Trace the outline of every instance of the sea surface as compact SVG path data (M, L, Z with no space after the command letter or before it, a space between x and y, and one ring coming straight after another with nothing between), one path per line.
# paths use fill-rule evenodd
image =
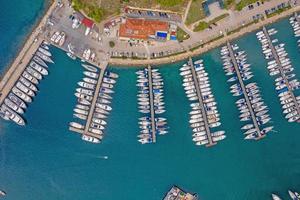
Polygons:
M113 109L108 119L103 142L97 145L89 144L81 140L79 135L68 130L68 124L72 119L73 109L76 103L74 92L78 82L83 76L79 60L73 61L60 49L50 48L56 63L49 66L50 73L38 86L40 90L27 110L25 116L28 124L24 127L0 120L0 188L7 192L6 200L120 200L160 200L174 183L187 191L196 192L202 200L262 200L271 199L270 194L274 192L287 199L287 189L300 191L300 124L288 123L283 117L274 86L274 79L268 75L266 64L259 41L255 38L255 33L251 33L235 41L248 55L248 62L252 64L252 70L255 76L252 80L257 81L266 104L269 106L273 124L276 131L260 141L245 141L240 128L243 124L238 119L238 112L234 103L236 99L229 92L229 85L223 71L219 48L197 57L203 59L221 115L222 129L226 131L227 138L211 148L195 146L191 136L192 131L188 124L190 107L183 90L179 69L184 62L160 66L165 85L166 116L170 127L169 134L157 137L157 144L142 145L137 142L138 127L137 120L141 116L137 111L136 68L122 68L110 65L111 70L119 74L112 104ZM11 0L5 4L7 14L1 14L1 36L15 39L0 46L0 63L8 63L17 50L16 45L23 39L28 27L40 13L43 6L42 0L26 1ZM275 37L285 44L298 78L300 78L300 64L299 51L289 21L285 19L270 26L279 30ZM24 24L25 14L15 10L14 6L20 6L19 10L26 10L30 16L25 25L19 25L20 28L14 31L3 29L3 23L17 15L22 15L14 18L14 23Z

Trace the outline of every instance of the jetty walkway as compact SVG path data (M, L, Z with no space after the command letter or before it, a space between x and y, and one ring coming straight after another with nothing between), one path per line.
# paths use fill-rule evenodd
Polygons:
M101 68L97 83L92 102L89 112L85 127L84 134L86 135L93 136L97 138L99 138L99 135L94 136L95 134L90 132L89 130L91 122L94 112L96 104L96 102L99 96L99 93L101 86L105 71L106 68L108 63L106 62L105 64L103 61Z
M97 82L96 89L95 89L93 98L89 112L86 122L84 130L78 129L71 126L68 129L72 131L81 134L94 137L100 140L102 139L102 135L96 134L89 131L90 126L93 116L96 104L98 98L102 83L105 72L108 65L108 63L106 62L102 62L100 66L98 66L100 69L100 73Z
M284 79L285 83L286 86L293 100L293 102L297 110L298 115L300 115L300 109L299 104L295 96L287 78L284 72L283 67L281 63L278 55L275 48L272 43L272 41L266 28L264 27L263 26L263 31L268 41L270 49L271 49L272 53L273 56L278 66L278 68L280 72L281 77Z
M230 42L227 42L227 46L235 71L237 75L238 80L243 92L246 103L251 116L252 121L258 135L259 136L254 139L258 140L264 137L266 136L264 135L263 134L262 136L261 131L257 122L255 114L247 93L246 90L246 88L242 79L236 58L235 58L233 50L231 45Z
M153 92L152 77L152 69L150 65L148 65L148 79L149 85L150 107L151 120L152 134L152 142L155 143L156 141L156 130L155 119L154 102Z
M212 139L212 138L209 126L208 121L206 110L205 110L202 96L196 72L194 66L192 58L190 57L188 62L191 67L192 74L196 89L196 91L199 101L200 107L202 114L202 115L204 122L205 130L208 140L208 144L205 146L209 147L217 144Z

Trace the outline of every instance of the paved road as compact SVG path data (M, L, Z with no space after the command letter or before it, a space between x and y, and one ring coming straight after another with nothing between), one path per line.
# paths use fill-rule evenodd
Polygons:
M266 2L262 5L251 10L244 10L241 12L234 12L225 20L219 25L214 27L210 30L206 30L198 33L193 32L186 27L183 22L176 24L190 34L190 38L182 43L176 41L158 42L154 42L154 45L141 43L136 45L133 45L126 41L121 41L114 35L108 35L104 33L100 33L101 42L97 34L85 36L85 28L82 24L78 29L72 29L72 22L69 17L73 12L72 8L68 6L67 0L62 1L66 4L61 8L57 8L52 14L51 20L55 22L53 26L48 25L47 31L43 33L49 37L56 31L63 31L67 34L66 44L61 48L67 50L67 44L71 42L76 49L76 55L82 56L83 51L88 48L89 48L96 53L95 64L99 65L103 60L105 61L109 60L110 56L118 56L123 55L127 57L145 57L143 58L153 57L153 55L163 55L179 53L199 44L212 39L229 29L237 27L253 19L251 18L258 14L263 14L265 10L271 8L280 3L288 1L289 0L273 0L269 2ZM111 48L109 44L110 40L115 42L115 47ZM185 55L184 54L176 57L182 59L183 57L187 58L191 54ZM208 46L203 49L200 49L197 53L211 47ZM215 42L213 47L215 47L219 41ZM143 60L139 60L139 63L143 63ZM134 62L128 61L129 64ZM169 62L173 60L169 60Z

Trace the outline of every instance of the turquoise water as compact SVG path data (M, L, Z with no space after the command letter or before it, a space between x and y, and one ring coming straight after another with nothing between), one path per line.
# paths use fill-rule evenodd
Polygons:
M31 0L27 1L23 0L10 0L8 1L0 1L1 8L0 17L0 70L0 74L4 71L6 66L16 54L18 50L25 40L25 37L30 31L33 27L39 17L44 11L44 9L47 5L47 1L41 0Z
M70 60L61 50L51 48L56 64L49 66L50 74L39 85L40 91L27 111L25 117L29 123L24 127L19 127L11 123L0 121L0 187L9 193L6 199L13 200L72 200L94 200L98 199L113 200L119 199L138 200L157 200L162 198L167 190L174 184L190 191L198 193L201 199L217 200L222 199L238 200L245 199L270 199L270 193L275 192L286 198L288 189L300 190L300 130L299 125L286 122L283 117L273 84L273 79L268 75L264 58L261 52L261 47L253 32L237 41L239 47L248 53L248 60L252 65L252 70L259 85L266 104L270 107L270 113L277 133L272 133L260 141L244 141L234 99L229 93L229 88L223 71L218 48L200 56L204 60L221 116L222 126L228 137L212 148L196 147L191 137L192 132L188 123L189 102L185 96L178 70L182 63L170 64L160 69L165 81L166 116L170 127L169 134L158 137L156 145L141 145L135 140L139 130L137 120L140 115L137 111L136 92L137 94L135 68L124 68L112 67L120 76L115 87L115 92L112 104L113 110L109 118L104 141L98 145L88 144L81 140L79 135L68 131L68 124L72 119L72 113L76 100L73 94L82 75L82 70L79 61ZM280 31L276 37L285 43L299 79L300 65L299 53L287 19L272 25ZM106 160L101 157L107 156L110 158Z

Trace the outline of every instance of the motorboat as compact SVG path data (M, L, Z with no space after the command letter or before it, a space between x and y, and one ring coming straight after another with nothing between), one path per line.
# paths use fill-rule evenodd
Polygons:
M271 195L273 200L282 200L278 195L274 194Z
M83 67L87 70L91 72L95 72L94 73L98 72L97 68L91 65L85 64L83 62L82 67Z
M99 75L97 73L89 71L85 71L83 72L84 74L85 75L91 78L96 78L94 79L98 78Z
M33 56L33 60L42 66L48 68L48 66L45 62L45 61L41 59L41 58L37 56Z
M27 72L34 77L39 80L43 79L42 78L42 75L38 72L29 66L26 67L26 72Z
M88 111L87 110L77 109L79 108L75 108L72 110L76 113L84 115L88 115Z
M17 124L21 126L24 126L25 125L25 121L22 117L12 110L7 106L4 104L1 105L1 111L2 109L4 113L7 118L8 118Z
M4 103L11 109L20 114L24 114L24 110L19 106L12 101L8 98L5 98Z
M33 84L27 79L21 76L19 79L19 81L23 84L28 88L33 91L36 92L38 91L37 87Z
M95 89L95 85L93 84L88 83L80 81L79 83L78 81L78 85L82 87L87 89L91 89L94 90Z
M32 101L31 97L26 94L20 90L16 87L13 87L12 90L13 93L17 96L23 100L28 103L31 103Z
M19 81L16 83L16 87L26 94L32 97L36 96L35 95L35 93L31 90L29 89L23 84Z
M19 107L20 107L24 109L28 108L27 107L27 106L24 102L23 100L22 100L14 94L13 93L9 93L8 98Z
M54 62L51 58L40 52L36 52L35 54L39 57L45 61L50 63L54 63Z
M84 125L81 124L76 122L71 122L68 124L72 127L79 129L84 129Z
M93 143L100 143L100 140L94 137L86 135L82 135L82 140Z
M37 79L31 75L26 71L25 70L22 74L22 77L26 78L27 80L36 85L39 83L38 79Z

